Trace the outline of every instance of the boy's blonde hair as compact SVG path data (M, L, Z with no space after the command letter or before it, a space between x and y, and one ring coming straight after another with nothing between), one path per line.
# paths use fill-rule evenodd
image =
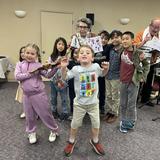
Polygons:
M80 49L83 48L87 48L91 50L91 51L94 58L94 50L88 45L81 45L79 49L78 48L77 53L79 56Z

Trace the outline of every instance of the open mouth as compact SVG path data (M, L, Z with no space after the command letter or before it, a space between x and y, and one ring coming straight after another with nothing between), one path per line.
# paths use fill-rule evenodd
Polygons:
M86 57L82 57L83 60L86 60L88 58Z

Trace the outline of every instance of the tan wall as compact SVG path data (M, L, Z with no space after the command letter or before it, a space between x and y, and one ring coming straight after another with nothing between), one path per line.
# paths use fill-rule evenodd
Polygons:
M40 18L40 11L48 11L69 12L73 13L73 20L76 21L80 17L85 16L86 13L95 13L95 24L93 27L93 31L97 33L100 29L106 29L110 32L114 29L118 29L123 31L130 30L136 33L138 31L142 29L147 26L151 19L154 17L160 16L159 10L160 2L159 0L153 0L149 2L145 0L138 1L128 0L99 0L101 1L95 0L0 0L0 21L1 19L0 28L0 55L5 55L9 57L11 62L15 65L18 60L18 56L19 48L29 42L33 42L38 44L41 49L41 41ZM27 10L27 16L21 19L16 17L14 14L14 10ZM118 20L122 17L129 17L131 20L128 25L121 25ZM13 80L13 73L10 73L9 80Z

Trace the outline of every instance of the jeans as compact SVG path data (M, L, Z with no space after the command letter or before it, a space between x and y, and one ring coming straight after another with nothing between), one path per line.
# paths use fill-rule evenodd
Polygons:
M51 80L50 84L51 88L51 102L52 106L51 107L52 112L56 112L57 110L57 102L58 92L59 92L61 99L62 113L67 114L68 114L68 87L65 88L61 90L56 89L56 88L53 82Z
M139 87L138 87L133 83L122 83L120 89L120 115L121 121L130 120L135 122L137 119L137 113L136 106L137 98Z

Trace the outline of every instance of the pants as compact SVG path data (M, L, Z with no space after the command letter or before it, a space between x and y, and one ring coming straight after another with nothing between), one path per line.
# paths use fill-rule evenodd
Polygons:
M26 132L30 133L35 132L36 128L36 121L37 115L39 116L42 121L49 129L53 131L58 132L58 125L57 125L55 120L52 115L49 104L48 98L45 92L43 92L38 94L30 96L24 95L23 103L24 107L24 109L26 116Z
M122 83L120 87L120 118L122 122L122 120L126 121L124 120L129 120L136 121L137 119L137 113L136 106L137 98L139 87L137 86L133 83Z
M105 109L104 110L105 102L105 77L100 77L98 78L99 90L99 107L100 111L104 111Z
M69 91L70 105L70 112L73 113L73 105L75 96L74 85L74 79L70 79L68 82L69 87Z
M71 124L71 128L72 128L76 129L82 125L83 119L87 112L91 120L92 128L100 128L100 123L99 108L98 104L93 104L91 105L82 105L84 106L74 105L74 107L73 118Z
M150 70L148 74L147 79L143 86L141 94L141 102L144 103L148 102L150 100L150 96L152 89L152 83L154 71L154 67L152 66L151 65Z
M119 92L120 88L119 90L120 85L120 81L118 80L106 80L106 111L107 113L111 113L117 116L118 116L119 112L120 98L120 90Z
M52 107L51 105L51 109L54 113L57 109L57 103L58 91L60 94L61 99L62 113L67 114L68 114L68 89L67 87L62 90L57 90L53 82L51 80L50 84L51 88L51 101Z

